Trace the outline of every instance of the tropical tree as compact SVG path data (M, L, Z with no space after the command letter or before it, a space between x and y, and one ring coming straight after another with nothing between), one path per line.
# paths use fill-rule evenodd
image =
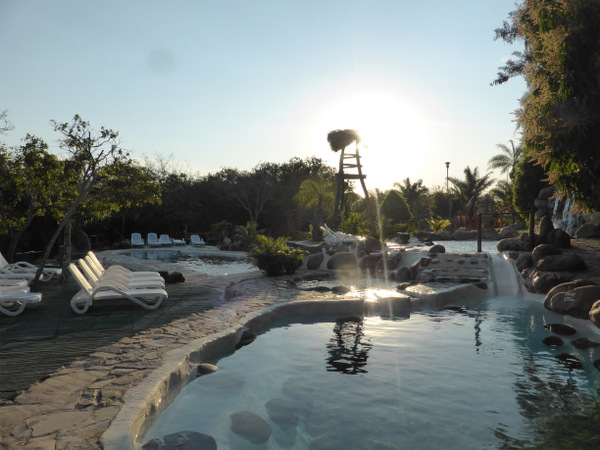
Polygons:
M511 43L523 41L524 51L514 53L514 57L501 67L494 84L500 84L515 76L523 76L527 84L527 91L520 100L520 107L515 113L522 132L523 142L532 162L541 165L548 176L549 182L557 187L557 191L565 195L575 196L579 205L587 209L600 210L600 107L600 29L600 2L589 0L555 1L546 0L524 0L496 32L496 37Z
M521 158L523 151L522 144L515 146L513 140L509 140L510 148L504 144L497 144L497 148L501 149L501 153L493 156L488 162L488 169L493 170L500 169L501 174L507 173L511 181L514 177L515 166Z
M307 216L312 226L312 241L322 241L322 232L320 227L324 224L326 219L333 216L336 187L334 180L315 175L303 181L297 193L294 197L294 201L299 211Z
M79 207L89 196L92 191L103 180L103 169L122 158L128 158L127 154L121 149L118 140L118 132L103 127L98 131L92 129L89 123L81 119L80 115L75 115L72 122L59 123L51 120L55 130L61 134L60 145L70 156L65 166L64 179L64 186L67 191L63 197L64 207L60 223L47 246L40 265L32 284L35 288L42 273L43 269L58 238L66 227L70 227L71 220ZM67 233L66 246L63 262L70 257L70 235Z
M421 179L414 183L411 183L410 178L407 177L402 183L395 183L394 186L398 187L409 207L412 214L418 222L422 219L426 218L429 214L428 209L428 201L427 194L429 193L429 189L423 185L423 180Z
M497 181L495 187L491 189L490 193L502 209L506 208L513 210L513 184L505 180L501 180Z
M477 203L483 196L485 192L494 182L490 177L491 173L481 176L480 177L477 166L473 171L468 165L464 170L464 179L460 179L449 176L448 180L453 184L453 192L465 210L465 215L470 219L474 214Z
M13 151L6 161L11 172L7 174L3 188L2 203L2 220L5 230L9 232L11 239L5 256L9 261L13 260L15 251L20 239L31 224L34 217L46 214L54 215L56 211L56 203L60 198L64 181L64 166L55 155L48 153L48 146L43 140L28 134L23 145ZM11 184L10 188L7 183Z

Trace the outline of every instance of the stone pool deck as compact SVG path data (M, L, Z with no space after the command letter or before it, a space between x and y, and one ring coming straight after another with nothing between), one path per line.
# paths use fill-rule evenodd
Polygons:
M62 284L52 282L41 287L44 298L41 304L28 308L22 315L15 318L0 317L0 340L2 346L1 390L8 395L0 404L0 448L53 449L103 449L101 438L123 408L126 393L163 365L166 355L194 341L238 327L244 318L269 306L299 301L331 300L333 293L293 289L287 281L293 277L267 278L258 273L252 274L208 277L203 275L186 273L186 283L168 285L169 298L157 311L146 311L126 301L94 305L88 314L81 317L70 311L69 300L78 289L72 281ZM588 264L588 270L580 276L600 282L600 240L574 238L571 252L580 254ZM19 389L19 380L49 362L59 365L56 369ZM63 360L63 354L77 355L71 350L84 346L84 354ZM149 262L141 262L135 269L148 268ZM5 348L11 349L10 358L6 358ZM12 396L6 385L15 386ZM38 346L42 342L51 342L45 346ZM6 364L13 365L5 371Z

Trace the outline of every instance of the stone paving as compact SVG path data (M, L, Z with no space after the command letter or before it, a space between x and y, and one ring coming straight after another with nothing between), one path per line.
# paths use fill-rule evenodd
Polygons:
M186 274L187 282L168 286L169 298L157 311L146 311L126 301L112 304L94 305L88 315L80 316L70 313L68 301L78 288L71 283L41 286L44 298L41 304L35 305L16 318L0 317L0 342L2 346L2 376L0 380L4 397L0 404L0 449L102 449L101 437L122 408L126 392L163 364L164 354L195 340L236 327L245 316L273 304L331 295L326 293L286 288L286 277L266 278L258 273L252 274L210 277ZM568 252L579 253L588 265L588 270L580 276L600 282L600 239L574 239ZM44 370L36 372L36 367L44 366L45 361L49 361ZM149 267L143 262L136 270ZM34 310L43 305L44 311ZM41 341L48 341L44 349Z

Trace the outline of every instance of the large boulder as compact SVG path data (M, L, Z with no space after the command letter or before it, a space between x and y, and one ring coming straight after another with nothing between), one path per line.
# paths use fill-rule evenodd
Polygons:
M545 307L555 312L568 315L582 319L590 320L590 313L594 304L600 299L600 286L583 286L564 292L560 292L554 295L548 302L544 302Z
M454 231L452 234L452 238L455 240L468 240L477 239L477 231L473 230L468 230L461 229Z
M265 443L270 437L271 433L271 429L268 423L262 418L254 413L247 411L238 411L230 415L231 421L231 428L232 432L242 437L253 444L257 445Z
M521 274L524 279L525 286L529 292L536 293L540 293L544 294L550 291L554 287L562 283L569 282L575 278L575 274L571 272L550 272L540 271L533 269L525 269Z
M217 445L216 441L212 436L192 431L182 431L151 439L143 444L141 448L144 450L165 450L175 448L179 450L217 450Z
M440 253L446 253L446 251L444 245L440 244L436 244L430 248L428 252L428 255Z
M575 233L575 237L580 238L600 238L600 228L595 224L587 223L582 225L577 229Z
M358 244L357 251L359 251L363 250L367 253L372 253L377 252L381 250L382 246L381 242L377 239L372 237L368 237L363 241L362 241Z
M600 328L600 301L598 301L593 304L591 309L589 313L589 317L592 322L593 322L595 326ZM600 366L599 369L600 371Z
M569 248L571 245L570 240L571 240L570 236L566 231L559 229L553 229L549 234L547 238L547 243L554 245L559 248Z
M518 238L519 236L519 230L515 228L512 226L507 226L502 228L499 234L499 238L501 239L514 238Z
M560 271L575 272L584 271L588 268L585 262L579 255L573 254L560 254L558 255L549 255L542 258L535 264L535 268L540 271L554 271L558 272Z
M333 254L327 263L327 268L330 270L354 270L358 268L356 257L354 253L350 252L340 252Z
M410 281L413 279L414 275L412 271L408 268L404 266L403 266L401 267L400 267L394 271L394 280L399 282Z
M531 268L535 265L534 264L533 257L531 253L523 252L521 252L516 259L515 264L516 267L519 272L522 272L524 269Z
M266 403L265 406L270 419L282 429L282 430L287 431L294 428L299 424L300 412L298 408L290 401L286 399L277 398L273 398Z
M514 238L508 238L506 239L501 239L496 245L498 252L511 251L529 251L529 243L525 240Z
M324 259L324 255L323 251L318 253L309 255L307 258L307 269L310 270L318 270L321 266L322 263Z
M550 301L553 296L559 293L563 293L574 289L579 287L591 285L597 285L597 283L588 280L580 279L576 279L571 281L559 284L549 290L545 297L544 302L544 306L549 309L548 305Z
M553 245L549 244L540 244L533 249L531 253L533 260L534 264L536 264L543 258L550 255L557 255L562 254L561 250L557 247Z
M377 271L377 267L378 263L382 260L382 253L370 253L361 258L358 264L361 271L370 273L371 275L375 275Z
M554 226L550 216L546 215L541 218L540 225L539 237L541 243L548 243L548 237L552 230L554 230Z

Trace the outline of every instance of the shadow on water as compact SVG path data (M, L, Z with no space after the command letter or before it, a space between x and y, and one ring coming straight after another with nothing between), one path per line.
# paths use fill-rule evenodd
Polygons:
M169 296L157 310L147 310L125 300L96 301L84 316L74 313L70 306L70 300L79 288L70 280L63 284L53 281L40 287L44 299L39 304L28 307L22 314L16 317L0 316L0 344L1 352L0 375L0 403L12 400L18 393L35 383L43 380L64 366L101 348L112 344L125 337L130 337L143 330L165 325L175 320L213 308L216 299L221 298L222 292L206 287L200 287L193 292Z

